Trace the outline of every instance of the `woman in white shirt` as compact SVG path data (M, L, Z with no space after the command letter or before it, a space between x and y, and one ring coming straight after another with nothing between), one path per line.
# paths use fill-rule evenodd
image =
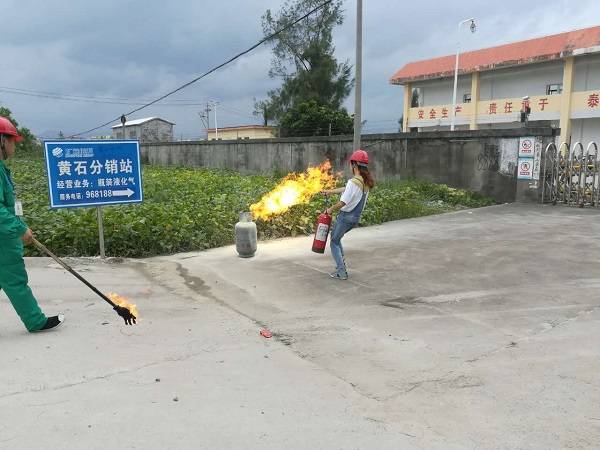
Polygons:
M332 255L336 264L336 271L330 274L333 279L347 280L348 276L341 239L348 232L358 224L363 210L366 204L370 188L374 187L374 180L368 169L369 158L367 153L363 150L357 150L351 155L350 160L354 177L348 181L346 187L337 189L323 191L325 195L340 193L342 194L339 202L327 209L327 213L331 214L335 211L340 210L333 227L330 246Z

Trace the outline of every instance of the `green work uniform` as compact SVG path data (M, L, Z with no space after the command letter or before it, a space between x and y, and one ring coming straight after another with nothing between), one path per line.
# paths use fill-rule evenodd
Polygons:
M15 206L14 187L9 170L0 159L0 289L4 290L28 331L35 331L41 329L46 323L46 317L40 308L28 285L28 278L23 257L23 244L20 237L27 231L27 226L15 213Z

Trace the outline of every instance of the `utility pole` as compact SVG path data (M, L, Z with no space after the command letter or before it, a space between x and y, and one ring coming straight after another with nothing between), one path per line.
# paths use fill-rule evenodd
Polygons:
M353 150L359 149L361 145L361 109L362 87L362 9L362 0L357 0L356 38L355 87L355 102L354 125L354 131Z
M218 140L218 131L217 112L217 107L218 103L217 101L213 101L212 104L214 108L215 124L215 139Z
M455 72L454 76L453 99L453 103L451 115L451 125L450 127L451 131L455 131L455 125L457 102L457 89L458 81L459 61L460 47L461 49L460 38L460 32L462 25L471 22L470 28L471 32L475 33L476 29L475 18L471 18L459 22L458 27L458 38L456 55L455 60Z
M210 106L210 102L207 102L206 107L206 112L207 124L207 128L210 128L210 114L209 114L211 110Z
M207 101L206 106L203 117L206 118L206 124L207 142L209 139L210 119L210 110L211 112L210 106L210 102Z

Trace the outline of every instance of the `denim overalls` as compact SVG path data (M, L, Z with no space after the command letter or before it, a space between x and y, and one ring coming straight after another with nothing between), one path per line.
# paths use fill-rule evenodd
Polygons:
M341 273L346 274L346 269L343 250L341 243L342 237L359 223L360 218L366 203L369 191L368 189L365 189L363 180L359 177L356 177L352 180L361 186L363 191L362 197L359 203L350 211L340 211L337 216L332 232L330 247L332 255L336 263L336 269Z

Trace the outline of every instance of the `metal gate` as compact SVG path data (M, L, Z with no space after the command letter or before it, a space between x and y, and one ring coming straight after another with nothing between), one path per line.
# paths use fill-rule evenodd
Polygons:
M571 146L564 142L559 148L553 143L548 145L542 155L543 173L542 196L542 203L551 203L555 205L559 203L574 206L584 207L588 206L599 207L600 195L600 164L598 160L598 147L595 142L591 142L585 147L580 141Z

